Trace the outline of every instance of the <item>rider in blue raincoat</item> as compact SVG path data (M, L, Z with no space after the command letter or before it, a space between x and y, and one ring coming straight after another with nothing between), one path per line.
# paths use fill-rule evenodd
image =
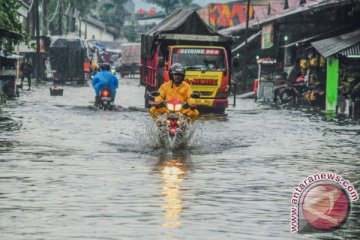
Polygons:
M101 65L101 69L102 71L98 73L93 77L92 81L92 85L94 89L96 94L95 99L95 104L99 103L99 96L101 89L108 88L111 92L111 96L114 100L116 93L116 89L118 88L119 82L118 78L113 74L110 71L110 65L106 63L105 63Z

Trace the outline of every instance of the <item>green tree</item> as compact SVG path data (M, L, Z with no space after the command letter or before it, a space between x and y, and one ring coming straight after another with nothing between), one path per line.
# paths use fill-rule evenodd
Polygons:
M129 30L125 32L124 35L130 42L139 42L140 40L140 35L137 31L137 27L138 27L136 23L136 21L132 21L128 29Z
M179 7L189 7L192 2L192 0L146 0L146 2L150 3L155 4L163 8L167 14L171 13L172 11Z
M74 23L75 11L79 11L77 16L82 18L87 15L91 15L95 18L103 22L107 25L115 28L120 31L124 23L125 18L128 14L122 5L128 0L111 0L107 1L91 0L42 0L47 2L47 13L44 13L44 16L48 16L44 22L48 21L49 26L51 34L62 34L70 31L74 31L75 24Z
M96 18L101 21L105 23L107 25L113 27L118 30L120 31L125 21L126 16L130 14L124 9L123 4L128 0L111 0L100 5Z
M43 10L44 22L45 27L49 26L51 34L63 34L66 30L70 31L74 31L74 22L73 22L75 15L75 10L79 11L79 17L83 17L90 13L95 6L98 1L96 0L43 0L43 4L46 2L47 7Z
M21 4L19 0L0 0L0 29L2 32L0 36L0 50L10 54L14 50L13 48L14 44L17 44L23 41L28 41L28 39L24 33L20 22L18 16L17 10L20 8ZM20 34L11 34L7 36L3 33L10 31L16 32Z

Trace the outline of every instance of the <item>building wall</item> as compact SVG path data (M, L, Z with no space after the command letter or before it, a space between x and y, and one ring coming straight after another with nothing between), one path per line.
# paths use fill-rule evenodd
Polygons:
M114 35L108 32L107 32L105 28L102 28L91 23L86 23L86 21L82 21L81 24L81 37L87 39L92 39L102 41L115 41L115 39ZM85 35L86 32L86 37Z

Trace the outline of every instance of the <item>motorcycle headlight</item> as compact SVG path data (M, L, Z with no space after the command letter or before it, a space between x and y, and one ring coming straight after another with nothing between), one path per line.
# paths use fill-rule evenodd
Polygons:
M180 111L182 107L182 104L179 104L175 105L175 111Z
M167 109L171 111L172 111L176 110L174 109L174 105L169 103L167 103Z

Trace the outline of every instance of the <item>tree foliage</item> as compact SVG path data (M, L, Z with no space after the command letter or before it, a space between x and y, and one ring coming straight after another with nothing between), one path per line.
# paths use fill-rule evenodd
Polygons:
M16 37L6 36L0 35L0 50L10 54L13 50L14 43L15 45L22 41L26 41L27 38L23 31L22 26L19 20L17 11L21 6L19 0L0 0L0 29L4 32L11 31L21 34Z
M112 0L102 4L101 5L98 10L97 16L96 17L107 25L111 26L118 30L120 30L122 27L124 23L126 16L130 14L124 9L123 4L128 0Z
M66 24L69 28L69 24L70 23L66 22L72 19L70 18L75 16L75 8L80 16L78 17L83 17L87 15L91 15L98 20L103 22L107 25L115 28L118 30L122 29L125 17L129 14L124 10L123 4L128 0L113 0L102 2L95 0L48 0L48 11L49 21L51 21L50 27L51 29L51 33L55 33L60 34L65 32L65 28ZM69 30L74 31L74 28ZM53 18L50 16L54 16Z
M137 31L138 25L137 27L136 21L131 21L131 23L128 29L128 31L124 32L124 36L131 42L139 42L140 40L140 36L138 32Z
M78 17L82 17L90 13L93 8L94 10L97 0L42 0L49 2L47 7L45 16L49 16L44 20L49 22L47 23L50 27L50 32L53 34L61 34L65 31L65 27L68 23L69 19L75 17L75 10L78 11L79 15ZM69 30L74 31L74 28Z
M146 0L146 2L158 5L159 6L165 10L166 14L168 14L172 12L174 10L179 7L189 7L189 6L192 2L192 0Z

